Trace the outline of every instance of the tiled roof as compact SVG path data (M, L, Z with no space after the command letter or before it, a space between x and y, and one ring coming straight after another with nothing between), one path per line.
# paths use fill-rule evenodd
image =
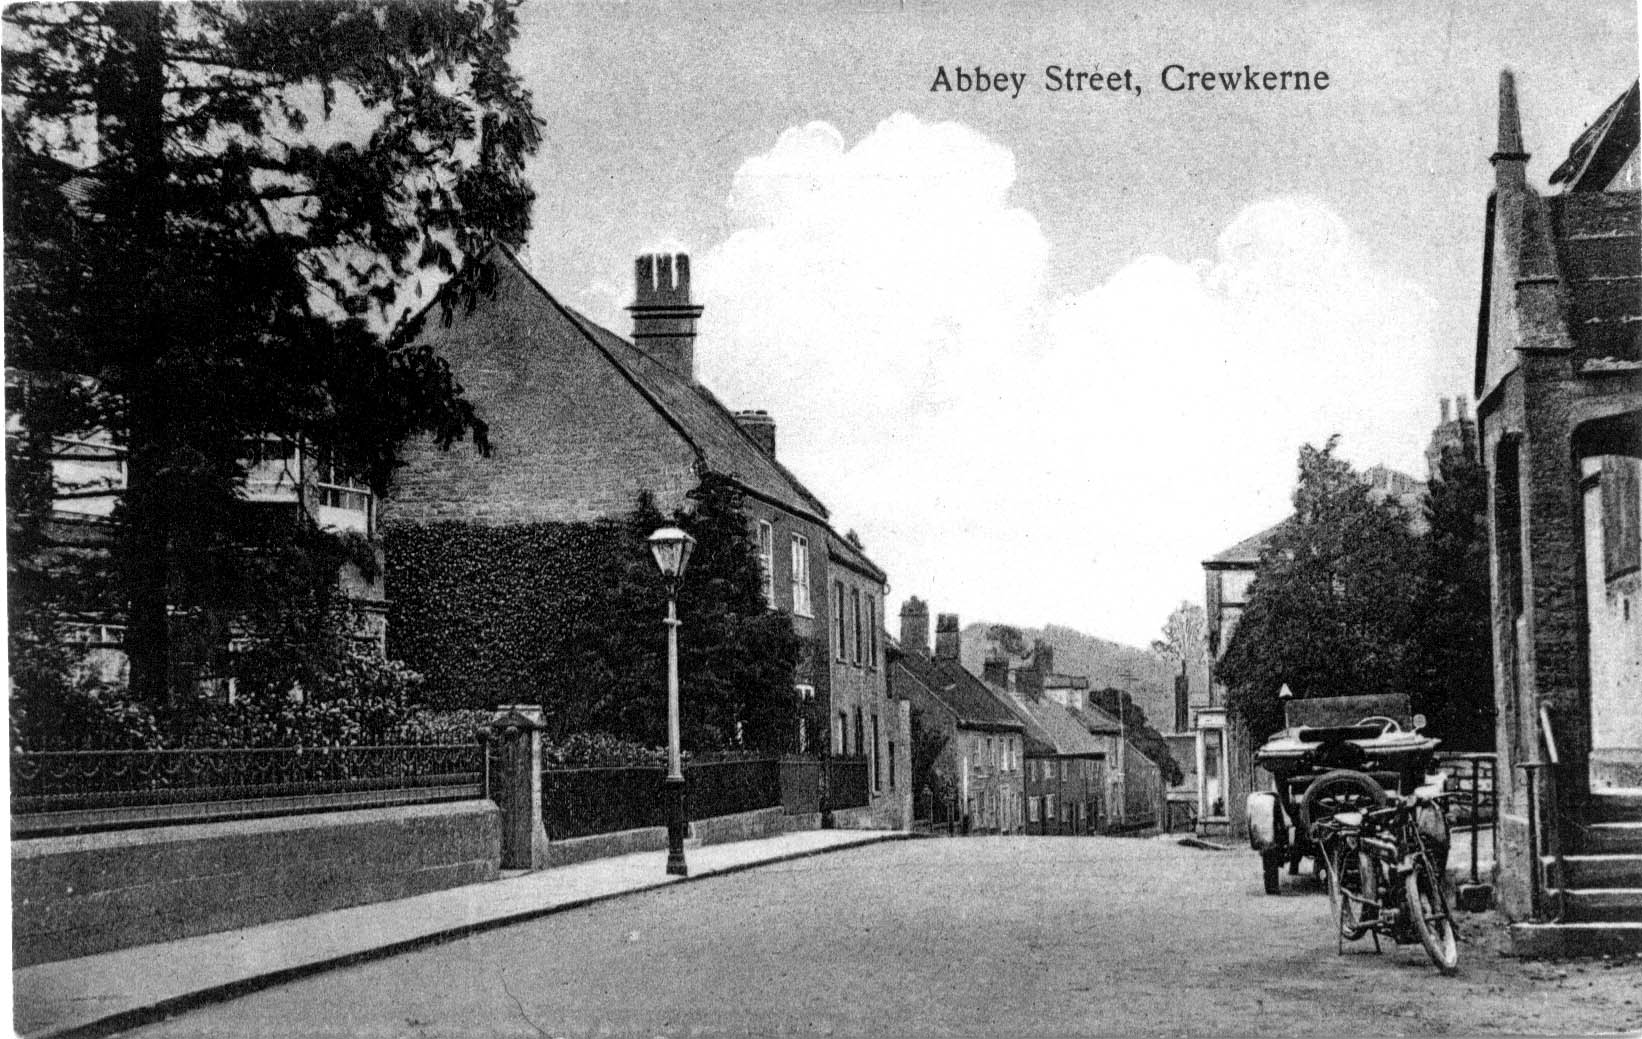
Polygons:
M1024 728L1021 718L982 682L953 661L939 661L914 653L902 653L897 665L951 710L962 727Z
M1091 734L1104 734L1119 735L1123 734L1123 728L1117 719L1099 708L1090 705L1086 708L1068 708L1069 713Z
M826 508L794 475L762 449L740 427L726 407L705 387L686 379L648 356L633 344L567 307L563 308L612 359L628 371L676 421L711 469L733 477L750 491L797 512L807 513L825 522L828 515Z
M830 556L856 569L865 571L880 581L888 580L886 574L867 557L863 550L829 528L828 533L828 547Z
M1011 694L1012 707L1029 722L1028 731L1049 746L1052 753L1059 756L1104 754L1104 745L1092 736L1089 730L1064 707L1054 701L1046 699L1033 699L1017 694Z
M1638 144L1638 81L1631 84L1574 142L1566 159L1550 176L1549 181L1552 185L1565 184L1572 190L1599 188L1612 179Z
M1576 367L1642 362L1642 196L1635 192L1568 192L1547 199L1563 282L1567 289L1569 332L1574 342Z
M1288 521L1285 520L1238 543L1204 561L1205 566L1217 564L1242 564L1255 565L1259 563L1262 553L1276 535Z

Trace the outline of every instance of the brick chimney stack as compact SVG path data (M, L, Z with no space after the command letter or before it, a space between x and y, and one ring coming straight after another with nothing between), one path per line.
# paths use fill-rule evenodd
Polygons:
M900 637L901 647L904 652L924 657L929 657L929 614L927 605L915 596L909 598L903 605L900 612Z
M983 662L983 681L989 685L1001 690L1006 690L1009 685L1009 659L999 656L988 656Z
M740 411L733 413L737 423L748 436L755 441L766 454L773 458L776 453L776 424L767 411L761 409Z
M647 254L637 257L635 264L635 302L627 308L634 318L633 338L635 345L653 359L689 381L694 381L693 358L697 319L701 316L702 308L691 303L689 257L685 254Z
M960 662L960 631L958 614L938 614L936 629L935 660Z

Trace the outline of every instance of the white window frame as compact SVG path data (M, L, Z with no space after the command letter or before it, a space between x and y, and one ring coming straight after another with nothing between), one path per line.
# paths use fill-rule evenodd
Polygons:
M836 629L834 637L834 653L837 661L841 663L847 662L847 641L845 587L841 580L834 580L832 587L834 597L833 622Z
M768 520L759 520L757 531L758 556L762 571L762 589L767 606L773 610L776 606L773 561L773 526Z
M813 617L810 585L809 544L806 536L794 533L791 537L791 573L792 611L796 616Z
M876 670L878 666L878 626L877 601L875 597L869 593L866 597L868 612L869 653L867 663L869 669Z

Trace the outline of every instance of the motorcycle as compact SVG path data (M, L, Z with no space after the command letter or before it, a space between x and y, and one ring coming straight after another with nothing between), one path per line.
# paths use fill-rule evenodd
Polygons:
M1337 932L1337 952L1343 954L1344 942L1372 936L1377 953L1381 950L1380 937L1384 934L1400 945L1419 943L1442 974L1453 975L1458 969L1458 938L1446 885L1448 834L1444 796L1438 783L1391 800L1386 807L1336 813L1314 823L1311 837L1321 852L1327 873L1330 905Z

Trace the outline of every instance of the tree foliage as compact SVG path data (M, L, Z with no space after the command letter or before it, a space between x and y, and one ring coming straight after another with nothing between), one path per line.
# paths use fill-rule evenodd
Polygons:
M1229 707L1256 735L1282 729L1283 719L1277 692L1286 683L1299 698L1406 691L1415 658L1414 635L1420 612L1422 549L1403 504L1392 498L1377 499L1354 468L1336 455L1337 435L1319 449L1309 444L1301 447L1293 516L1275 534L1263 553L1247 606L1215 671L1229 690Z
M521 243L532 196L522 166L539 139L529 97L506 62L517 29L511 1L318 0L300 3L15 3L4 10L5 331L9 365L40 374L43 389L18 404L30 437L17 441L10 463L38 486L53 436L105 437L124 451L126 479L109 556L110 604L127 622L133 690L160 703L191 679L171 647L174 622L213 615L222 626L288 600L290 579L324 571L301 563L324 540L312 529L248 515L242 494L248 446L273 437L324 447L347 472L382 488L405 438L428 433L445 445L469 435L484 446L486 429L440 359L413 339L423 315L415 298L437 281L455 282L446 300L472 299L488 279L476 259L494 242ZM40 591L19 554L53 547L13 544L14 628L44 629L63 605ZM18 511L46 506L38 495L8 500L13 529L29 527Z
M1024 657L1030 655L1031 647L1019 627L1003 624L993 624L987 630L987 637L996 652L1008 657Z
M1122 721L1126 740L1159 767L1164 782L1168 785L1177 785L1184 780L1184 774L1174 759L1163 736L1151 725L1143 708L1136 704L1126 691L1109 687L1090 691L1090 702L1104 712Z
M1410 687L1413 706L1428 717L1428 731L1444 740L1446 749L1485 751L1494 748L1496 707L1494 700L1486 472L1478 459L1462 448L1451 445L1445 450L1425 503L1426 533Z
M926 788L938 799L945 801L955 789L955 780L939 766L939 758L950 742L948 736L939 729L930 725L923 711L914 706L910 713L910 747L912 783L915 798L921 798Z

